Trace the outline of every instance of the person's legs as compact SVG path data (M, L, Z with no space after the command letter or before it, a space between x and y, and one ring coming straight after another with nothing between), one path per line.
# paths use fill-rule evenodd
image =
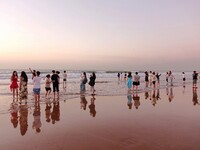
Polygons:
M18 88L16 88L16 97L18 97Z
M13 98L15 98L15 89L12 89L13 93Z

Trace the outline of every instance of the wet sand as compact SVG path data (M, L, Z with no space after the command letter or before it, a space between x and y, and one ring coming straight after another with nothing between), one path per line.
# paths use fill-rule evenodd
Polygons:
M146 93L130 94L123 96L92 96L80 97L64 101L56 99L50 105L48 100L44 103L34 105L22 103L21 105L18 103L11 105L12 101L12 96L0 95L0 105L3 111L0 115L0 133L1 137L0 144L0 149L5 150L11 150L15 149L26 150L33 149L40 150L44 149L53 150L63 150L68 149L72 150L83 149L99 149L108 150L112 149L119 150L172 150L200 150L200 145L199 141L200 135L200 106L198 103L198 97L199 89L193 91L191 86L187 85L185 88L181 87L176 87L157 90ZM9 113L3 113L9 110L8 106L12 108Z

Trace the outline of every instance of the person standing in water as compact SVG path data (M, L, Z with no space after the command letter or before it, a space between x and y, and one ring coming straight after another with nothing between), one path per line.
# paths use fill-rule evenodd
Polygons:
M90 85L92 94L94 94L95 90L94 86L95 84L96 76L94 72L90 75L90 80L88 84Z
M170 73L166 72L166 85L168 85L168 82L169 74Z
M182 72L183 85L185 85L186 78L185 73L186 72Z
M173 81L175 78L171 71L169 71L169 77L171 86L173 86Z
M53 75L51 76L51 80L53 84L53 87L54 97L55 99L55 94L57 91L57 95L59 98L59 77L55 70L52 70Z
M138 89L139 84L140 86L140 75L139 77L138 72L135 72L133 83L133 92L135 87L137 92Z
M46 74L45 84L45 88L46 92L45 97L48 97L50 95L51 91L51 78L49 73L47 76Z
M193 71L193 76L192 74L193 80L193 88L197 88L197 87L198 73L195 71Z
M80 86L80 91L81 93L86 91L85 83L86 84L87 83L87 79L86 72L84 72L81 74L80 81L81 81Z
M13 92L13 98L15 98L15 94L17 99L18 97L18 82L17 84L18 80L18 75L16 71L13 71L11 78L10 90Z
M127 83L128 91L130 91L132 87L132 76L131 72L128 72L128 78Z
M25 72L23 71L21 72L20 81L20 85L19 89L20 91L19 96L20 94L20 100L25 99L27 99L28 93L27 82L28 84L28 78Z
M64 71L63 76L63 88L66 88L67 75L66 71Z
M149 75L147 71L145 71L145 77L146 89L148 87L149 83Z
M38 71L37 70L36 75L33 79L33 89L35 100L36 101L40 102L38 101L40 101L40 96L41 84L41 80L42 78L40 76L40 72Z

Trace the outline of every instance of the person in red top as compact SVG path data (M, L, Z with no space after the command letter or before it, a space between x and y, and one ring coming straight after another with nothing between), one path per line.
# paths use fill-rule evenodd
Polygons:
M11 81L10 88L13 93L13 99L15 96L15 92L16 94L16 99L18 96L18 82L17 84L18 80L18 76L16 71L13 71L13 73L11 77Z

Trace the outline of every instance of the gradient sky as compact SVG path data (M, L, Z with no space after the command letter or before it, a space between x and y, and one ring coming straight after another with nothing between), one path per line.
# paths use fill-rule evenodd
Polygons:
M200 70L200 0L0 0L0 68L26 68L30 67L34 68L49 69L53 68L60 69L80 69L111 70L148 70L152 69L157 70Z

